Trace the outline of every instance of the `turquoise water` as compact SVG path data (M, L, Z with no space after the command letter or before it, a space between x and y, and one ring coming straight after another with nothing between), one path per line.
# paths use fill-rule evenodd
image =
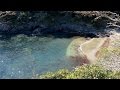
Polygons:
M31 78L35 75L40 74L42 74L49 71L55 71L59 69L68 68L66 69L71 69L74 67L74 63L67 59L66 55L66 51L68 46L71 42L73 39L60 38L44 37L28 37L23 35L19 35L15 37L14 37L9 40L1 40L0 43L0 78L6 79L15 79Z

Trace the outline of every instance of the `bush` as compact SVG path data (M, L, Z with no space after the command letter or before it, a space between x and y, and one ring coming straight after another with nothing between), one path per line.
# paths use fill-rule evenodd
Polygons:
M49 72L44 75L39 76L40 79L64 79L69 73L69 71L65 69L62 69L54 73L50 72Z
M72 71L69 71L65 69L66 70L63 69L56 72L50 72L43 75L36 77L39 79L119 79L120 77L120 72L114 71L106 70L103 68L99 66L93 65L84 65L82 66L81 66L77 68Z

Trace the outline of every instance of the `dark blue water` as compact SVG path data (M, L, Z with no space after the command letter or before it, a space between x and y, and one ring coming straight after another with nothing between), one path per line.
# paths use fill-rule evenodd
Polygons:
M74 64L67 59L66 55L66 51L68 46L71 42L73 39L60 38L44 37L28 37L23 35L19 35L15 37L14 37L9 40L0 41L0 78L3 79L16 79L31 78L38 74L42 74L49 71L56 71L56 70L65 68L69 69L73 68Z

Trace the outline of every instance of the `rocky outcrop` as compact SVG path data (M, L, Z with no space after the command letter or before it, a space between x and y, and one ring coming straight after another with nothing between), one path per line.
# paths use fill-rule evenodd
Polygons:
M69 37L76 36L93 37L108 36L110 35L109 30L114 30L111 28L120 28L119 26L120 22L120 18L118 14L114 12L115 13L108 11L25 11L27 12L21 11L0 11L0 34L4 36L10 36L18 34L34 35L41 36L52 35L56 37ZM109 28L111 29L108 29Z

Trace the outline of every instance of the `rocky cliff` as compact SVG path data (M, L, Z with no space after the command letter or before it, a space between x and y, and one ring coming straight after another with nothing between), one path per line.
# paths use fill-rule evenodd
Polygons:
M42 36L46 36L51 35L57 37L67 37L78 36L93 37L108 36L112 33L110 31L116 30L119 31L120 26L120 21L119 11L112 12L110 11L0 11L0 33L1 37L10 37L14 35L20 34L33 35Z

